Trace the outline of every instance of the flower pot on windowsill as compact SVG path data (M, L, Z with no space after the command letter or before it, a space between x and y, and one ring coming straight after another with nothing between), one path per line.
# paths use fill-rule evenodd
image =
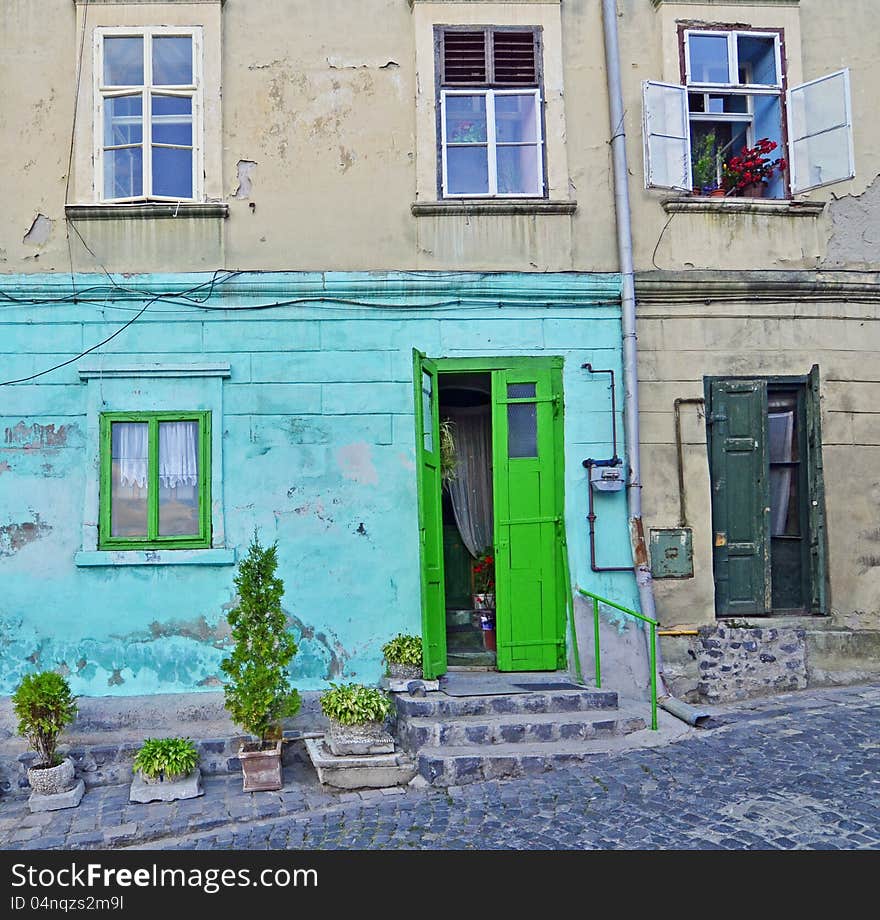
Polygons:
M477 611L484 610L495 610L495 595L491 591L472 594L473 609Z
M741 188L738 193L739 197L758 198L764 198L767 188L767 184L763 182L754 182L746 185Z

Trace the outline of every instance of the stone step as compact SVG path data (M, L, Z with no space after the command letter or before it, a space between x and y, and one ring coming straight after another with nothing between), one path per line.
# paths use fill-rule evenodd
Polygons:
M581 763L623 749L629 743L626 736L616 735L608 738L574 741L561 741L539 744L502 744L479 746L439 747L425 747L419 751L416 759L419 773L430 785L441 787L456 786L496 779L509 778L551 771L558 767Z
M615 710L619 704L617 692L591 689L531 691L521 693L474 696L452 696L442 693L432 693L422 697L415 697L407 693L395 694L395 700L401 718L454 718L466 716L553 713L567 713L580 711Z
M550 713L465 716L453 719L412 717L399 721L398 738L406 750L415 751L428 746L482 746L490 744L546 744L561 741L589 740L637 731L646 728L646 720L639 715L619 717L617 713L584 710L568 713Z

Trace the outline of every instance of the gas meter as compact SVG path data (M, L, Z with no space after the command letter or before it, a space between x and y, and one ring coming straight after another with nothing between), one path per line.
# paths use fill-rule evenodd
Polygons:
M607 492L614 492L622 490L625 484L623 473L623 462L621 458L617 457L608 460L594 460L584 461L584 465L588 467L591 487L596 491Z

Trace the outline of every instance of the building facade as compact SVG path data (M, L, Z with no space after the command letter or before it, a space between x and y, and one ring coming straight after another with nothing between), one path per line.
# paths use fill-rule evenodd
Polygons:
M378 681L383 643L399 632L423 633L429 674L485 653L502 670L551 670L571 664L575 640L588 675L593 623L576 587L638 607L624 488L590 489L590 471L625 472L632 449L623 436L621 294L601 3L548 0L370 0L360 4L227 0L10 0L0 12L0 149L14 184L1 245L0 366L0 692L34 668L61 668L82 695L130 695L219 689L235 567L253 535L278 543L286 610L300 647L292 672L298 688L315 691L333 680ZM636 287L643 503L666 677L672 691L693 700L860 677L872 670L880 634L876 518L877 214L875 178L880 172L867 92L877 61L857 15L842 19L816 0L711 3L620 0L618 12ZM712 161L767 137L785 160L760 199L711 195L712 171L694 175L708 150ZM604 609L605 644L626 649L607 679L647 686L641 630ZM495 649L487 648L472 609L471 559L483 550L496 558ZM441 448L448 421L459 438L459 486L447 484ZM767 633L743 659L758 623ZM870 22L870 0L852 2Z

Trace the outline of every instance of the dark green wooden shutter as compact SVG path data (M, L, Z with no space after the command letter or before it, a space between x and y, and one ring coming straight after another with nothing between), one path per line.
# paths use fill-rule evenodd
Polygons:
M821 417L819 393L819 366L814 364L808 377L806 399L808 502L808 507L811 589L811 609L813 613L827 614L826 523L821 434Z
M771 607L769 516L769 472L765 422L767 413L767 388L764 379L712 381L710 391L710 418L713 543L713 563L716 588L716 611L720 616L767 614Z

